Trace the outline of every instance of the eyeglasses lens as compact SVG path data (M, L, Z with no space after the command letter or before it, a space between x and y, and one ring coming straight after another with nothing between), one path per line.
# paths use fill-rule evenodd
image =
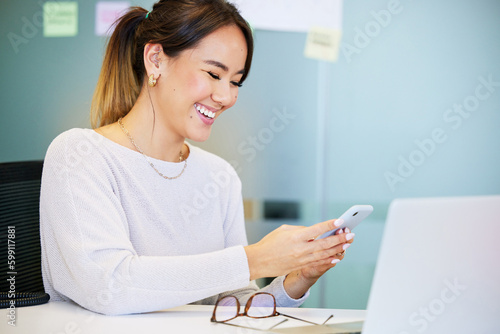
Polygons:
M230 296L222 298L217 304L217 307L215 313L215 317L217 321L225 321L233 318L237 315L239 311L237 308L237 301L235 297Z
M268 294L258 294L253 297L251 305L247 312L248 316L255 318L259 318L268 317L274 314L275 306L275 302L273 296Z

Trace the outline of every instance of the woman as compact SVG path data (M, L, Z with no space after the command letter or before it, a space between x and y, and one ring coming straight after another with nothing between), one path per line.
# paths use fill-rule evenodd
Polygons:
M275 295L278 306L298 306L307 298L308 290L319 277L341 260L354 235L350 231L320 240L313 239L343 222L331 220L308 227L282 226L254 245L247 245L244 227L240 180L230 165L220 158L188 143L184 140L203 141L208 139L213 122L236 102L239 88L249 73L253 49L252 31L235 8L224 0L170 0L157 2L150 13L136 6L120 19L109 42L92 104L92 121L94 129L72 129L58 136L47 150L42 180L41 215L42 268L45 288L53 300L71 300L92 311L107 314L123 314L153 311L190 303L213 304L222 295L235 295L243 302L258 290L254 279L279 276L268 286L261 289Z

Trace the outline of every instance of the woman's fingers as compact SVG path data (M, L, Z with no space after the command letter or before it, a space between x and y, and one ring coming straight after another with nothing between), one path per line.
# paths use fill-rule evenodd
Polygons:
M306 244L306 249L308 247L309 255L303 257L298 261L302 268L309 268L313 267L320 271L326 271L334 266L344 258L346 249L349 248L354 238L354 233L351 233L350 228L340 228L331 236L315 240L311 238L310 242ZM330 231L339 227L336 226L332 228L331 222L336 222L334 221L328 221L326 222L320 223L304 229L303 233L305 237L310 237L312 234L317 233L323 234L325 230Z
M338 262L344 258L346 250L350 247L354 239L354 233L351 233L350 228L341 228L336 231L334 236L329 237L324 239L326 240L331 239L329 240L332 244L332 245L328 252L324 252L320 251L317 253L320 258L323 256L332 254L332 251L336 251L333 258L325 259L323 260L324 262L329 261L333 261L332 263ZM318 240L316 242L318 243L322 240Z
M339 229L334 235L325 238L314 240L305 244L305 248L302 250L301 255L296 257L298 261L299 265L310 266L317 262L320 265L334 264L336 259L342 261L345 251L353 241L354 235L349 229ZM327 221L304 229L305 235L307 237L318 231L323 232L325 227L331 231L331 223L336 221Z
M335 235L319 239L313 239L327 232L337 229L344 222L339 219L337 220L330 220L307 227L290 225L284 225L268 234L256 244L250 245L245 247L249 263L251 278L278 276L285 274L297 269L310 266L314 263L321 263L321 265L331 265L333 260L343 256L337 256L337 253L342 253L347 245L351 243L354 236L354 233L346 233L348 229L343 229L336 232Z
M305 240L309 240L314 239L320 236L329 231L331 231L337 228L343 224L345 222L341 219L332 219L334 220L323 221L325 222L318 223L309 227L304 228L304 234Z
M310 246L316 246L316 251L320 249L327 249L332 248L345 243L352 243L354 237L354 233L339 233L341 234L331 236L323 239L314 240L316 241Z
M343 256L339 257L335 256L331 256L331 257L316 261L308 265L307 266L307 267L311 266L312 267L321 267L326 266L326 267L334 265L340 262L343 258Z
M347 231L344 233L349 233L347 234L351 233L350 229L348 228L344 229ZM351 240L350 238L347 242L351 244L354 240L353 241L353 237Z
M310 254L306 259L306 263L314 263L320 261L324 264L326 262L330 262L335 258L343 257L345 250L350 247L350 243L342 242L332 247L320 250Z

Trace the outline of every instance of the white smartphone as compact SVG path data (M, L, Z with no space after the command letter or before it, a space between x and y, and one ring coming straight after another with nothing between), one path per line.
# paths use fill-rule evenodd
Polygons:
M372 213L373 209L372 205L354 205L341 215L338 219L343 219L344 223L336 229L329 231L317 238L318 239L324 238L335 234L336 231L347 227L352 231L358 224Z

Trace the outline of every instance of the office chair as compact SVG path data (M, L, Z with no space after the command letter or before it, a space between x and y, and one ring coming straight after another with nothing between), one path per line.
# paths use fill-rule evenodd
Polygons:
M8 277L0 279L0 308L10 308L13 300L17 307L47 303L50 297L44 290L41 269L41 253L39 223L39 203L41 180L43 161L26 161L24 162L0 163L0 267L1 277Z

